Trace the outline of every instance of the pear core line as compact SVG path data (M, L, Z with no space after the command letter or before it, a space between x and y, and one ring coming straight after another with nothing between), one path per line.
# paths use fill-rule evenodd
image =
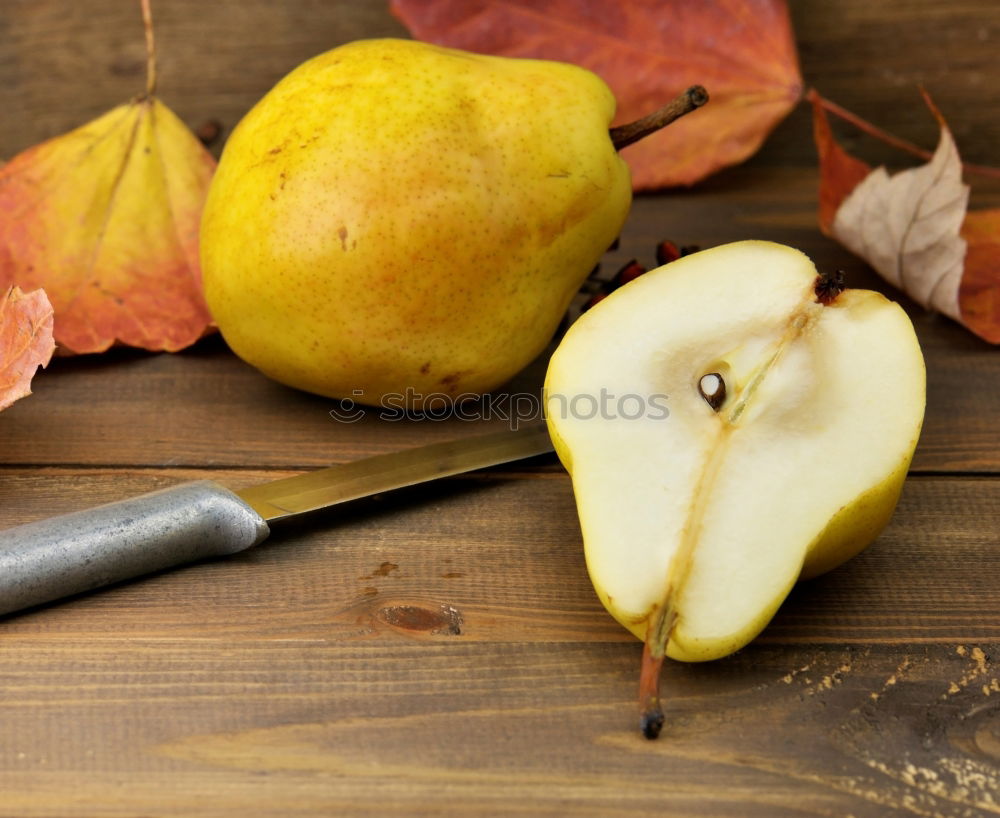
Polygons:
M708 498L733 433L738 429L738 423L764 380L787 349L803 332L822 307L807 296L791 315L783 332L764 354L762 363L755 368L745 386L741 389L727 412L720 412L713 407L719 420L716 437L695 488L694 501L667 575L675 578L668 586L661 602L651 614L648 623L639 682L640 728L647 739L656 739L664 722L659 691L661 668L672 633L682 615L675 607L677 593L684 585L691 569Z

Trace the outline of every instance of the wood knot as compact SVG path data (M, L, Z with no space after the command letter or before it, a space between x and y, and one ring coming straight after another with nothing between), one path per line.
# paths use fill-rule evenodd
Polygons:
M442 604L435 610L418 605L406 604L399 604L383 607L378 612L376 617L392 627L406 631L454 636L461 635L463 621L460 611L452 606Z

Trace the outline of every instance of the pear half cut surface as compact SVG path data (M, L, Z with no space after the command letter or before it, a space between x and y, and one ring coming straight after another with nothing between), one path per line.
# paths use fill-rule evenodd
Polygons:
M551 359L546 380L546 416L557 452L572 477L590 576L603 604L618 621L646 643L653 657L695 661L724 657L748 643L764 628L797 580L824 572L856 554L878 536L895 508L920 431L925 406L925 365L912 325L900 306L873 291L831 289L805 254L782 245L748 240L690 255L643 275L599 303L571 327Z

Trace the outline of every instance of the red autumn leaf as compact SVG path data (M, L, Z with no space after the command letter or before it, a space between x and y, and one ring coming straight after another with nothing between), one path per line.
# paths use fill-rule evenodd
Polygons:
M201 209L216 162L187 128L153 93L154 77L152 59L147 93L74 130L22 152L0 168L0 286L45 287L55 311L55 337L61 347L76 353L101 352L116 342L152 350L179 350L202 336L211 321L202 297L198 256L198 231Z
M0 299L0 411L20 398L30 394L30 383L38 367L47 365L55 347L53 339L53 314L51 306L44 291L40 290L25 294L18 287L10 287Z
M890 176L883 167L874 169L846 153L834 140L825 111L836 111L875 136L911 151L917 150L862 121L811 91L808 97L813 105L815 137L820 160L819 222L822 230L864 259L885 278L927 308L944 312L990 343L1000 343L1000 210L967 212L968 188L962 181L962 165L956 145L942 115L925 94L925 100L942 128L939 145L926 164Z
M781 0L639 0L602 5L581 0L392 0L391 9L417 38L445 46L505 56L544 58L574 63L594 71L609 84L619 103L614 125L635 120L655 110L688 86L699 84L706 87L712 101L702 109L622 151L630 166L636 191L694 183L713 172L750 157L797 102L802 91L794 39L786 4Z

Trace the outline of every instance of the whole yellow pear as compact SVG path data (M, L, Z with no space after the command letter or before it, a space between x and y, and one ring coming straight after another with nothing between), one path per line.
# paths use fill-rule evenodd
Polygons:
M596 75L570 64L477 55L410 41L385 39L354 42L309 60L286 76L245 116L228 140L209 194L202 222L201 253L206 300L226 341L240 357L281 383L331 397L420 408L432 394L453 400L491 390L510 378L542 351L583 280L620 231L631 201L630 175L608 136L616 101Z

